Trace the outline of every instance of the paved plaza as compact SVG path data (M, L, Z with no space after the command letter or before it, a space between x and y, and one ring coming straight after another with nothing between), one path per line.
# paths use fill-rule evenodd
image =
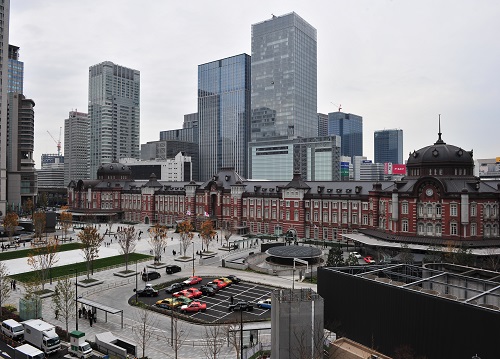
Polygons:
M113 275L124 268L115 269L96 272L92 277L103 281L101 285L85 288L78 287L78 295L110 307L123 310L123 329L120 315L105 314L101 311L97 311L97 321L91 328L89 321L82 319L78 320L79 330L85 332L89 341L95 341L95 334L110 331L115 335L138 343L133 328L139 324L139 309L127 303L136 285L136 276L125 278ZM268 284L288 288L292 288L292 277L271 276L248 271L240 271L221 267L220 260L211 265L201 265L195 260L195 274L204 277L215 277L232 273L246 281L258 284ZM154 336L147 346L146 355L151 359L174 358L174 353L168 342L171 336L171 317L159 314L154 314ZM179 321L178 330L184 341L177 358L205 358L200 339L206 338L205 326ZM182 271L172 275L167 275L164 270L160 270L162 277L153 281L154 284L182 278L192 274L192 262L179 262L174 260L180 253L179 234L168 232L168 245L161 261L168 264L176 264L182 267ZM105 242L110 244L101 246L99 253L99 258L109 257L121 254L114 236L106 236ZM61 252L56 266L85 261L80 250ZM149 254L151 249L148 242L148 225L138 224L135 230L144 232L136 247L135 252ZM11 275L31 270L25 258L4 261ZM51 306L52 302L50 298L43 298L43 319L64 328L65 324L54 318L54 312ZM23 294L24 288L20 284L7 302L19 307L19 299ZM219 358L236 358L234 348L224 344ZM194 246L188 246L187 255L191 256L193 252L201 251L201 241L195 233ZM229 253L219 249L221 239L211 245L210 250L216 252L220 258L228 257ZM270 328L270 322L246 323L243 328ZM270 330L263 330L259 338L260 343L270 344ZM295 288L312 288L316 290L316 285L295 282ZM243 256L256 251L255 247L238 249ZM153 260L139 264L138 271L142 271L147 264L152 264ZM108 227L102 224L99 230L103 235ZM70 322L70 330L75 329L75 321L73 318ZM69 234L75 239L79 229ZM48 284L47 288L54 289L56 283ZM231 242L242 238L232 235ZM114 232L120 224L116 224L112 227ZM145 284L139 279L139 288ZM172 253L173 249L178 254L174 257Z

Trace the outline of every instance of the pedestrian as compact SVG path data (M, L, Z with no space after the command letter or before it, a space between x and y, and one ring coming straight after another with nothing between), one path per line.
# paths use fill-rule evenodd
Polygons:
M83 309L83 313L84 319L87 319L87 311L85 307Z
M26 242L23 242L23 247L25 247Z
M16 280L14 280L13 283L13 289L16 290Z
M13 280L11 280L10 283L10 289L13 289Z
M171 237L171 241L173 241L173 237Z
M253 345L253 333L250 333L250 343L252 347Z
M80 319L82 316L82 308L80 307L78 311L79 317Z
M59 312L59 311L57 308L55 311L55 319L58 320Z
M234 302L234 298L231 294L230 299L230 304L232 305Z
M88 316L90 327L92 327L93 321L92 314L90 313L89 312Z
M146 273L146 268L144 266L143 272Z
M164 254L166 250L166 247L164 247Z

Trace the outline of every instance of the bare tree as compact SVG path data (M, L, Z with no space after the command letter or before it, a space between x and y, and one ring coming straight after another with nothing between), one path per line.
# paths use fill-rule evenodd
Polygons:
M207 250L208 251L210 243L212 242L214 237L216 234L216 232L214 228L213 223L211 220L207 220L202 223L200 230L200 233L205 250Z
M500 255L496 254L495 251L496 248L491 248L491 247L486 249L487 256L486 259L486 263L489 268L490 269L497 272L500 267Z
M60 215L60 222L63 233L63 239L66 239L67 234L69 230L69 229L72 225L73 218L72 213L66 211L62 211Z
M54 266L53 265L59 261L57 254L58 249L59 245L57 240L53 237L49 237L45 245L34 248L28 255L27 263L31 266L34 271L39 271L39 275L43 291L50 269Z
M171 341L171 345L174 352L174 358L177 359L179 351L182 346L189 335L189 331L185 330L184 325L183 327L183 322L178 319L175 315L175 311L172 311L171 334L170 332L171 337L167 340Z
M3 224L9 238L9 241L12 241L12 238L17 226L19 225L19 219L18 215L14 212L9 212L5 215L4 219Z
M120 250L124 257L126 265L126 269L128 272L128 265L129 257L130 253L134 252L137 242L137 234L133 226L128 226L130 227L120 229L117 233L118 239L118 243L120 247Z
M82 248L83 256L86 261L87 269L87 279L91 278L90 277L91 267L93 275L93 260L98 258L98 252L101 245L104 239L104 236L100 235L97 229L92 226L86 225L83 230L79 232L77 236L80 240L82 244Z
M137 315L138 316L137 320L138 324L137 324L132 327L132 331L139 345L142 350L142 358L146 358L145 353L149 342L153 339L154 329L158 320L158 319L155 313L145 308L140 308Z
M226 333L228 339L229 345L233 347L236 353L236 359L240 359L241 345L241 340L240 336L241 334L240 328L241 329L239 324L234 323L230 323L225 327Z
M56 318L60 317L65 324L66 332L69 333L69 320L75 317L76 302L75 301L75 290L71 281L68 277L58 281L55 287L54 295L52 296L52 300L54 312Z
M405 243L401 245L400 260L402 263L409 264L413 264L414 262L414 255L408 245L408 244Z
M217 325L211 326L205 326L205 337L202 342L202 350L205 355L207 359L217 359L224 345L226 331L224 327Z
M5 302L9 299L11 292L11 287L10 282L8 276L9 274L7 266L2 262L0 262L0 317L3 317L3 306Z
M24 294L22 298L25 304L25 319L33 319L41 317L42 302L40 296L42 289L41 281L39 276L39 272L33 272L33 277L28 281L23 283L24 290Z
M149 234L150 238L148 242L153 250L154 258L155 263L159 263L159 259L162 253L164 252L167 245L168 228L157 223L157 224L149 229Z
M192 232L194 229L190 221L189 220L185 220L178 225L177 229L180 235L180 241L181 247L183 251L183 255L186 256L186 251L189 245L190 245L194 235Z
M229 222L224 222L221 228L221 234L224 239L225 239L226 243L227 246L229 241L229 240L232 235L231 227Z
M34 236L35 237L40 241L42 240L42 237L45 232L46 226L46 213L43 211L38 211L33 214L33 218Z

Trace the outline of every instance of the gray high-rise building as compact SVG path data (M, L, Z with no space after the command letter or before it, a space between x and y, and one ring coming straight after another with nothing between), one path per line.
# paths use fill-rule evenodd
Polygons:
M317 114L318 122L318 136L322 137L327 136L328 136L328 116L327 114L319 113Z
M377 163L384 163L389 162L395 164L403 164L403 129L389 129L387 130L380 130L374 132L374 161Z
M140 149L140 71L117 65L108 61L89 67L89 97L88 114L90 121L90 178L96 178L97 170L101 164L117 161L121 158L132 158L139 159Z
M7 118L7 114L8 70L8 58L4 55L7 53L9 45L9 26L10 0L0 0L0 19L2 22L0 28L0 54L4 54L0 58L0 74L1 78L0 89L0 217L6 214L7 200Z
M19 47L13 45L9 45L8 62L8 73L9 77L8 82L8 92L24 93L23 92L24 66L23 62L19 60Z
M362 156L363 150L363 128L362 117L357 115L345 113L339 111L328 114L328 135L337 135L341 137L341 156L347 156L352 158L355 156Z
M200 180L207 180L223 168L233 168L245 178L247 174L247 159L249 136L250 112L250 56L246 54L238 55L204 64L198 66L198 113Z
M67 186L72 179L76 182L81 179L89 179L90 177L89 167L90 163L90 150L89 146L90 142L90 121L86 112L84 113L76 111L70 111L68 118L64 120L64 153L65 157L64 166L64 184Z
M314 137L318 135L317 107L317 30L294 12L278 17L273 15L271 19L252 25L252 34L251 47L252 51L251 78L251 99L252 103L251 132L251 141L273 137Z

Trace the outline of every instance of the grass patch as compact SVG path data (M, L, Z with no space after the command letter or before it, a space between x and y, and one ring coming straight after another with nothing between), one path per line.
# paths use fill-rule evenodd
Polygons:
M87 271L86 262L81 262L72 264L55 267L51 269L51 274L53 279L55 278L67 276L73 276L76 274L69 270L77 270L79 275L86 275ZM116 266L125 264L124 255L118 255L116 256L108 257L94 260L93 265L94 271L104 268ZM11 278L21 282L30 282L33 278L33 271L10 275ZM131 253L129 256L129 266L135 265L134 261L152 258L152 256L138 253Z
M36 248L30 246L26 249L12 251L0 252L0 261L28 257L28 254L33 251ZM81 243L77 242L73 243L71 243L63 244L59 245L58 250L58 252L62 252L81 249Z

